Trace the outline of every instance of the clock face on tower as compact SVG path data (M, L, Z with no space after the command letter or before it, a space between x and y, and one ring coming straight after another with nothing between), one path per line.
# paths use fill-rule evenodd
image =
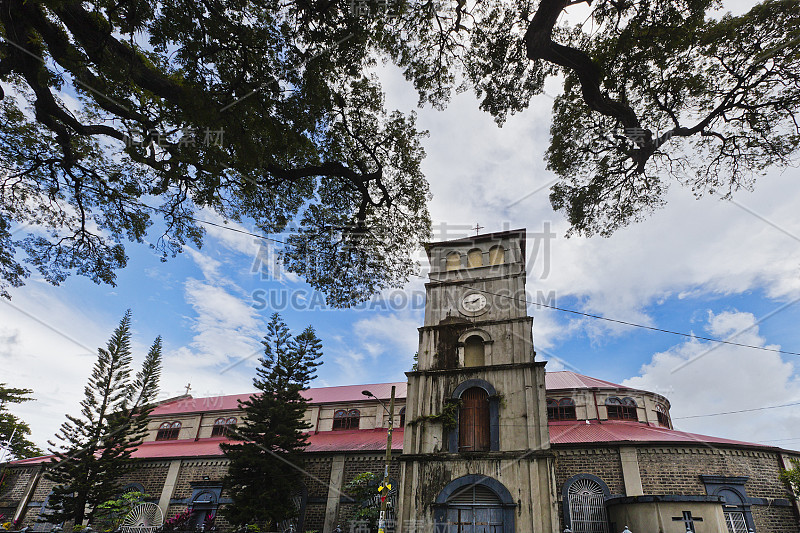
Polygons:
M460 304L461 309L464 314L475 316L487 310L487 306L488 302L486 296L480 293L469 293L462 297Z

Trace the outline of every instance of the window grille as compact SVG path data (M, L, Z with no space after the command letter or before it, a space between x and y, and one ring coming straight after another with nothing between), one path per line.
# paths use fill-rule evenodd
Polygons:
M234 417L224 418L226 417L222 417L215 420L214 425L212 431L212 437L221 436L227 436L231 431L235 429L238 420Z
M179 433L181 427L181 423L177 421L173 422L165 422L160 425L157 433L156 440L174 440L178 439Z
M568 490L568 499L570 522L570 526L573 533L608 533L608 523L603 490L597 482L590 479L578 479L571 484Z
M461 397L462 403L459 413L459 451L488 451L490 447L489 408L488 393L480 387L474 387L465 391Z
M726 524L729 533L748 533L748 530L745 518L744 513L740 511L727 512L727 510L724 514Z
M337 410L334 414L333 429L335 430L358 429L360 421L360 411L357 409L351 409L349 410Z
M615 420L631 420L638 421L637 404L632 398L626 397L621 400L616 397L608 397L605 402L608 416L608 419Z

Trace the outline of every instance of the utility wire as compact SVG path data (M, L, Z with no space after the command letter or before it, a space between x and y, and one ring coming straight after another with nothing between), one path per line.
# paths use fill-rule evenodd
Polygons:
M780 408L800 405L800 401L796 402L773 406L769 406L724 412L704 414L698 415L694 415L679 417L673 417L672 420L698 418L705 417L725 415L749 412L759 411Z
M520 298L476 288L472 288L474 291L518 301L537 306L614 323L690 338L747 348L789 355L800 356L800 352L796 352L730 341L708 337L650 326L578 311ZM239 229L204 220L197 219L189 217L194 221L262 239L282 244L290 245L290 243ZM429 277L430 281L445 282L451 281ZM421 280L426 278L423 276L417 275Z

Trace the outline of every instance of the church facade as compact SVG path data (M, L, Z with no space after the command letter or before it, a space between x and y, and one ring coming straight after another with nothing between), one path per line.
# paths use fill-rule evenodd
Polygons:
M292 531L366 531L364 524L351 520L360 504L347 495L347 484L362 472L383 473L388 415L378 399L387 404L392 385L396 388L390 504L392 531L452 533L621 533L626 526L632 533L795 533L800 531L800 510L777 477L800 452L674 430L667 397L570 372L545 372L545 362L536 360L532 333L533 319L527 315L525 300L525 233L518 230L430 244L427 248L431 269L416 368L407 373L407 382L315 388L305 392L310 405L305 417L311 428L303 475L304 490L294 496L299 518L280 527ZM248 395L195 398L187 395L161 403L153 412L147 439L134 454L143 460L122 481L123 490L141 490L169 517L184 516L188 527L229 527L220 511L229 500L222 482L228 463L218 446L241 418L237 403ZM48 458L34 458L5 464L0 494L0 516L36 531L49 531L50 526L36 521L47 513L47 499L53 485L43 476Z

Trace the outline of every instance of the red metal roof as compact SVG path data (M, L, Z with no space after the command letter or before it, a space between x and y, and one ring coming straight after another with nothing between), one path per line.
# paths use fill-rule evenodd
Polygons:
M556 372L546 372L545 376L546 386L547 390L573 389L576 388L605 388L630 389L621 385L569 371L558 371Z
M390 400L392 385L396 386L396 398L405 399L407 392L407 382L389 383L312 388L301 393L311 404L348 402L357 401L368 401L372 399L362 395L362 391L368 390L382 400ZM248 400L252 393L228 395L200 398L195 398L188 396L173 401L160 404L153 411L151 416L159 416L185 413L222 411L238 409L239 401Z
M340 403L358 401L367 401L371 399L362 395L362 390L368 390L382 400L389 400L392 385L396 386L396 399L405 399L407 394L407 382L402 382L392 383L370 384L312 388L303 392L303 396L312 404L331 403ZM160 404L153 411L151 416L161 416L175 414L202 412L225 411L238 409L238 402L247 400L252 393L238 394L199 398L187 396ZM580 388L609 388L634 390L618 384L568 371L546 372L545 377L547 390L554 390Z
M564 422L558 421L549 423L550 441L552 445L567 444L604 443L609 442L654 443L659 442L691 444L717 444L755 446L765 448L770 448L764 445L710 436L695 434L637 422L625 421L592 421Z

